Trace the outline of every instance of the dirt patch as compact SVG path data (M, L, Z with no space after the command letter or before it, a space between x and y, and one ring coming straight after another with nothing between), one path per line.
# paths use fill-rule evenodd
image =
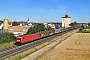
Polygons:
M90 60L90 34L88 33L76 33L74 34L67 39L65 40L61 43L56 46L53 50L49 52L39 59L40 60Z

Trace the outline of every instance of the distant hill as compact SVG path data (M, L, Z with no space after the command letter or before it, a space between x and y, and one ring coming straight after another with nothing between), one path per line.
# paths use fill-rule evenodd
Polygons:
M1 23L4 23L2 22L4 21L0 20Z

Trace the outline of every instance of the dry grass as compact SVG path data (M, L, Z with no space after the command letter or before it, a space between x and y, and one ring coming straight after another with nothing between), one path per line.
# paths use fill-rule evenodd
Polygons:
M6 48L14 45L14 42L9 42L11 43L2 44L0 45L0 49Z

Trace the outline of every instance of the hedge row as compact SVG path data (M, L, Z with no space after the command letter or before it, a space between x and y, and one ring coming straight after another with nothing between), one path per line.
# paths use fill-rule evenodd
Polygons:
M81 27L78 32L81 33L90 33L90 26L86 26L85 28L84 26L84 29Z
M13 33L10 33L6 32L1 34L0 35L0 44L2 44L9 43L15 41L16 38Z

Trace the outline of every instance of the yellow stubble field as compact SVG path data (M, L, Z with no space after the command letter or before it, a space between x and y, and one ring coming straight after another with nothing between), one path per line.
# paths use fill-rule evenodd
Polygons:
M45 56L43 56L38 60L90 60L90 33L76 33L74 34L65 40L61 43L56 46L55 48L48 52L43 55Z

